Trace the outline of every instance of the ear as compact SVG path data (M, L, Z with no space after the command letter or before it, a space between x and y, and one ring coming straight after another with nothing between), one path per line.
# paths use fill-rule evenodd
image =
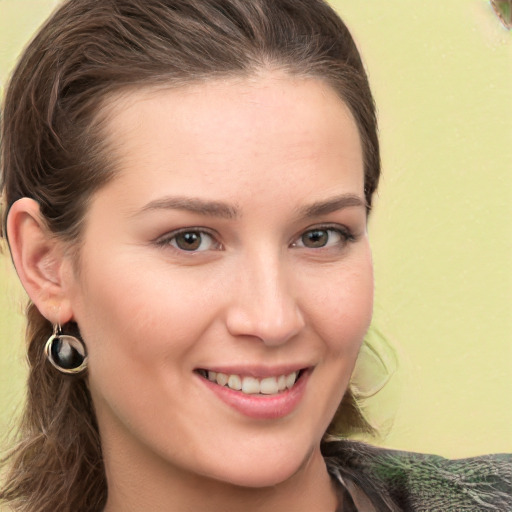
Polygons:
M65 244L49 231L40 213L39 205L35 200L28 198L22 198L15 202L10 208L7 221L7 233L13 261L22 284L30 298L42 315L52 323L62 325L71 320L73 316L69 300L66 296L63 276L69 275L69 257L65 257Z

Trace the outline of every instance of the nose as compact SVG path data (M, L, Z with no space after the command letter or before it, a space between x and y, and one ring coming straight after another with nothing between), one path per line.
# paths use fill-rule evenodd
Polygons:
M231 296L226 319L227 329L232 336L243 336L257 338L266 345L276 347L284 344L298 335L305 326L304 316L300 308L292 286L293 276L283 263L279 262L279 257L267 257L260 255L241 262L240 267L231 281Z

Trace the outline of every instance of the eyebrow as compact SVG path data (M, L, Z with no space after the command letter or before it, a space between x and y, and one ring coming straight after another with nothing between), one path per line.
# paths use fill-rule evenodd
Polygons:
M152 201L147 204L135 214L137 215L148 211L173 209L178 210L183 210L206 216L210 216L228 219L233 219L237 217L239 212L237 208L226 203L222 202L197 198L185 197L173 197L169 196Z
M135 215L150 211L174 209L175 210L184 210L201 215L217 217L227 219L236 219L240 214L239 209L235 206L224 202L190 197L177 197L169 196L149 202L141 209ZM359 196L352 194L343 194L324 200L315 202L298 210L299 216L309 218L324 215L350 207L367 207L366 202Z
M362 207L367 208L366 201L354 194L344 194L325 200L319 201L300 209L299 212L303 217L314 217L324 215L350 207Z

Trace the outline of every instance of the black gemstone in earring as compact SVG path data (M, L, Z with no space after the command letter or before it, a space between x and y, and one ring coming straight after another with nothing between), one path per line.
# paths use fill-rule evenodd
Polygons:
M72 374L76 374L85 370L87 366L87 356L85 346L81 340L75 336L65 335L60 333L60 329L56 328L53 335L48 340L45 347L45 352L48 359L51 364L62 373Z

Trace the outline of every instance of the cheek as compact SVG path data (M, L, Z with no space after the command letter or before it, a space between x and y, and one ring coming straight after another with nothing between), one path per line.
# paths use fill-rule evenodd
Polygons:
M169 273L168 268L132 258L125 261L121 258L117 258L116 265L97 265L102 271L86 268L83 273L87 277L81 284L78 292L75 297L75 308L80 325L90 333L91 343L96 344L110 343L122 337L128 345L131 341L138 346L142 345L148 348L162 342L168 343L184 334L179 330L188 329L194 326L194 322L181 322L183 318L195 318L194 311L204 311L203 296L190 282L183 282L179 275Z
M373 271L370 251L362 257L357 259L357 265L348 266L343 270L332 273L330 278L326 280L322 291L313 298L317 330L328 345L332 353L344 358L355 359L364 336L371 322L373 307Z
M113 417L120 418L122 423L136 427L144 417L158 418L161 413L161 404L154 396L163 396L163 389L179 389L182 378L190 366L188 358L208 321L208 310L197 303L192 294L178 293L182 287L178 279L163 279L161 271L157 280L151 270L136 272L130 271L138 265L123 265L122 259L117 259L117 265L96 273L90 272L87 281L83 283L77 310L77 320L89 351L89 384L98 412L103 419ZM198 310L202 312L201 318L197 314Z
M371 257L369 251L359 256L356 263L338 267L325 282L321 292L311 296L311 306L315 310L310 319L322 346L321 361L317 373L313 375L316 387L327 392L315 396L315 401L319 411L319 432L323 435L339 407L349 383L361 345L371 321L373 305L373 275Z
M118 260L118 265L104 265L96 269L92 268L94 260L90 259L87 267L81 274L87 278L83 280L75 301L76 319L89 352L89 375L91 380L100 379L104 386L108 386L122 374L140 375L143 371L149 355L159 351L158 346L162 341L162 331L168 330L163 317L157 322L155 318L156 311L155 307L162 299L155 291L150 280L142 277L145 273L127 269L122 260Z

